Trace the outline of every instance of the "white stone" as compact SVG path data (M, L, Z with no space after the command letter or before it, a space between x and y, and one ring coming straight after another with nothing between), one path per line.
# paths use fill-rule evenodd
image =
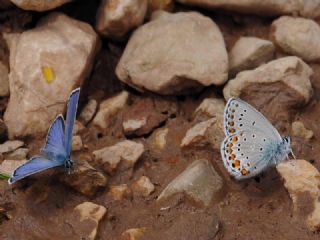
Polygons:
M83 148L83 144L82 141L81 136L77 135L75 136L73 136L72 141L72 151L78 151L82 149Z
M96 113L98 105L97 101L94 99L90 99L83 109L79 116L79 118L82 122L85 125L89 123L92 119Z
M222 178L218 174L214 169L209 161L201 159L203 160L196 160L191 164L179 175L168 184L166 188L162 191L157 200L158 201L162 201L177 193L184 193L188 195L196 201L201 203L205 206L208 206L211 202L215 194L222 188L223 184Z
M290 14L295 15L299 15L310 18L315 18L320 16L320 0L264 0L260 1L254 0L177 0L178 2L190 5L203 7L211 9L225 9L239 12L244 13L249 13L259 15L273 16L282 15L288 15Z
M80 232L82 239L94 240L96 238L98 227L100 221L104 216L106 214L107 210L104 206L98 205L94 203L90 202L84 202L74 207L74 212L79 215L78 221L83 223L84 224L88 221L92 222L95 224L90 224L91 229L88 229L88 225L87 224L82 227L82 228L77 227L78 235Z
M5 97L9 95L9 76L8 67L4 64L1 61L0 63L0 97Z
M19 160L26 159L29 152L29 149L27 148L19 148L17 149L11 153L10 153L6 156L10 159L14 159Z
M273 33L272 33L275 44L281 48L285 52L291 55L295 55L301 58L306 61L312 62L320 60L320 26L314 21L310 19L290 17L288 16L283 16L273 22L272 25Z
M20 8L21 8L25 10L39 11L40 12L50 10L58 7L64 4L73 1L71 0L28 0L11 0L11 2L12 2Z
M158 130L154 133L154 135L153 144L159 149L161 150L164 149L167 143L167 137L169 130L168 128L163 128Z
M94 151L93 154L95 160L100 162L103 166L105 171L109 173L113 173L116 169L121 161L124 168L129 168L133 167L136 162L144 152L144 148L143 144L128 140L124 140L112 146L106 147L99 150Z
M146 231L146 228L144 227L142 228L134 228L128 229L124 232L121 235L121 236L120 240L138 240L143 236Z
M108 123L111 118L115 115L122 109L125 107L129 96L128 92L124 91L111 98L105 100L100 103L98 112L92 122L92 124L99 127L103 129L105 129L108 127Z
M97 16L96 24L96 28L98 32L105 36L117 39L122 38L131 30L137 27L143 23L147 10L148 0L124 0L120 1L110 0L103 0L99 8Z
M292 132L294 136L298 136L306 139L310 139L312 138L314 134L312 130L307 129L304 125L303 122L299 121L296 121L292 123Z
M200 89L204 86L208 86L213 84L220 85L226 82L228 75L228 58L223 37L218 27L211 19L196 12L181 12L172 14L161 11L157 11L152 16L152 20L137 29L132 35L118 64L116 70L116 74L120 80L142 91L145 89L162 94L173 94Z
M7 35L6 39L9 44L10 52L10 72L9 76L10 92L10 99L4 117L5 122L8 128L9 138L29 136L33 136L46 133L50 124L58 114L62 113L65 108L65 105L71 91L82 83L91 70L95 54L99 46L98 36L91 27L86 23L75 20L63 14L57 13L53 13L41 20L36 28L25 31L21 34Z
M205 98L195 111L194 116L204 115L209 118L218 117L223 116L225 105L225 103L224 99L218 98Z
M144 196L142 197L147 197L155 190L155 186L153 184L147 176L141 176L140 178L133 183L131 187L134 193L140 195Z
M0 152L1 154L11 152L23 146L24 144L25 143L19 140L12 140L10 141L6 141L5 143L1 144L0 145Z
M313 90L311 85L310 78L313 73L312 69L304 62L298 57L290 56L271 61L253 70L249 70L240 72L234 79L229 80L225 87L224 86L223 92L225 99L229 99L231 97L237 97L241 95L242 90L252 84L257 83L270 83L281 82L294 90L304 98L304 102L307 103L310 99L312 95Z
M0 165L0 173L4 173L10 175L11 175L16 168L21 165L27 162L27 160L25 159L23 160L4 160Z
M126 198L130 198L132 194L132 193L131 189L126 185L128 184L120 184L122 185L117 185L109 186L109 191L107 195L113 199L114 200L122 200Z
M307 224L312 231L316 231L320 230L320 193L319 189L320 183L320 174L318 170L314 166L308 162L304 160L292 160L283 162L277 165L277 169L280 174L284 180L284 184L288 191L293 202L294 210L297 211L299 206L298 205L299 197L304 195L309 194L313 202L308 203L313 206L314 208L313 212L308 215L307 220Z
M140 129L147 124L147 119L145 118L141 118L143 119L130 119L126 121L123 122L123 129L125 133L135 132L133 131Z
M230 71L233 75L243 70L253 69L253 68L257 67L262 64L267 62L273 58L275 48L272 42L267 40L261 39L254 37L241 37L235 44L231 50L229 54L229 67Z

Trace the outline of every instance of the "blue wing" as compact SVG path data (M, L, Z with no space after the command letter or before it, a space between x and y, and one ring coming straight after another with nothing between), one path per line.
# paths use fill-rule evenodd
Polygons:
M73 127L76 115L77 108L78 104L78 101L80 93L80 88L76 88L78 89L73 90L71 94L70 95L67 107L66 122L65 138L64 139L65 149L67 156L67 158L69 158L71 153L72 137Z
M16 182L26 177L31 175L51 168L60 166L64 165L64 162L52 160L47 159L41 156L37 156L33 157L27 162L20 166L16 168L9 180L9 184L15 183Z
M63 116L60 114L54 121L50 127L47 135L46 142L46 143L43 149L41 150L44 155L48 157L52 155L61 155L66 156L65 148L64 143L64 133L65 129Z

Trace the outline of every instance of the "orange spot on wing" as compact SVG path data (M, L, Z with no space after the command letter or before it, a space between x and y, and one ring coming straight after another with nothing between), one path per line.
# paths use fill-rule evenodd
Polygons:
M232 141L235 142L239 141L238 140L238 138L239 137L236 136L232 137Z
M240 161L238 160L234 160L235 167L239 167L240 165Z
M247 169L246 170L245 168L241 170L241 174L245 176L246 175L250 173Z

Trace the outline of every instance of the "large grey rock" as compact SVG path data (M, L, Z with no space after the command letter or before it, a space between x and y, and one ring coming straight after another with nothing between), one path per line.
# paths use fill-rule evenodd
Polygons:
M256 0L177 0L178 2L190 5L199 6L206 8L213 9L220 8L245 13L251 13L261 15L273 16L290 14L295 15L300 15L306 17L315 18L320 16L320 0L289 0L291 1L283 0L264 0L260 1Z
M116 73L120 80L142 91L145 89L162 94L177 94L195 90L212 84L219 85L223 84L227 80L228 72L228 58L223 37L217 25L209 18L195 12L181 12L173 14L158 11L153 14L153 20L140 27L133 33L119 62L116 69Z
M117 1L103 0L99 8L97 16L96 24L96 28L98 32L105 36L117 39L122 38L131 30L137 27L143 23L147 10L148 0L129 0Z
M162 201L173 195L177 193L184 193L190 196L196 201L201 203L205 206L208 206L216 193L222 188L223 184L222 178L218 174L214 169L211 164L208 160L196 160L191 164L179 175L175 179L170 182L166 188L162 191L157 200L158 201Z
M11 2L12 2L20 8L21 8L25 10L39 11L40 12L50 10L58 7L64 4L73 1L71 0L28 0L11 0Z
M310 99L312 95L313 90L311 85L310 78L313 73L312 69L304 62L298 57L290 56L292 57L286 57L274 60L257 68L253 70L249 70L240 72L236 77L228 82L224 88L223 92L225 99L229 99L231 96L236 97L240 96L243 90L247 87L253 84L269 84L273 83L280 82L284 84L289 88L293 89L298 94L302 97L304 103L307 103Z
M10 99L4 117L5 122L8 128L10 138L41 134L45 133L53 119L64 110L66 102L70 93L73 89L81 84L91 70L94 56L98 48L98 37L90 25L70 18L62 14L53 13L41 21L36 28L26 31L21 34L7 35L10 51Z
M310 19L290 17L288 16L283 16L273 22L272 25L273 33L272 33L275 44L281 48L285 52L302 58L303 60L311 62L318 61L320 60L320 26L314 21Z
M314 209L307 217L306 222L309 228L313 231L320 231L320 192L319 188L320 184L320 174L318 170L311 164L305 160L292 160L290 161L281 162L277 167L278 171L284 180L284 184L288 191L293 202L294 209L296 213L300 210L301 211L299 202L302 198L306 199L310 199L310 202L305 202L307 209ZM302 211L306 211L303 208Z
M232 75L233 75L243 70L251 69L257 67L262 64L267 62L273 58L274 52L274 47L273 43L267 40L261 39L254 37L241 37L235 44L231 50L229 54L229 67Z

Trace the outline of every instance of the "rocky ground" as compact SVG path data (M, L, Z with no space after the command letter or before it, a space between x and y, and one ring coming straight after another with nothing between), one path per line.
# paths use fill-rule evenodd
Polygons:
M67 99L71 90L81 85L81 93L73 141L73 158L77 162L74 171L69 175L63 168L52 169L27 178L12 186L0 179L0 239L8 240L63 239L124 239L135 240L186 239L190 240L237 239L319 239L320 225L320 147L319 143L320 133L320 51L320 0L297 1L242 1L178 0L84 1L57 0L51 1L1 0L0 5L0 172L10 174L16 167L39 152L44 143L47 130L56 115L65 111ZM259 109L283 135L291 135L297 160L283 162L254 179L237 182L228 175L220 155L220 145L223 138L223 111L226 100L232 96L240 97Z

